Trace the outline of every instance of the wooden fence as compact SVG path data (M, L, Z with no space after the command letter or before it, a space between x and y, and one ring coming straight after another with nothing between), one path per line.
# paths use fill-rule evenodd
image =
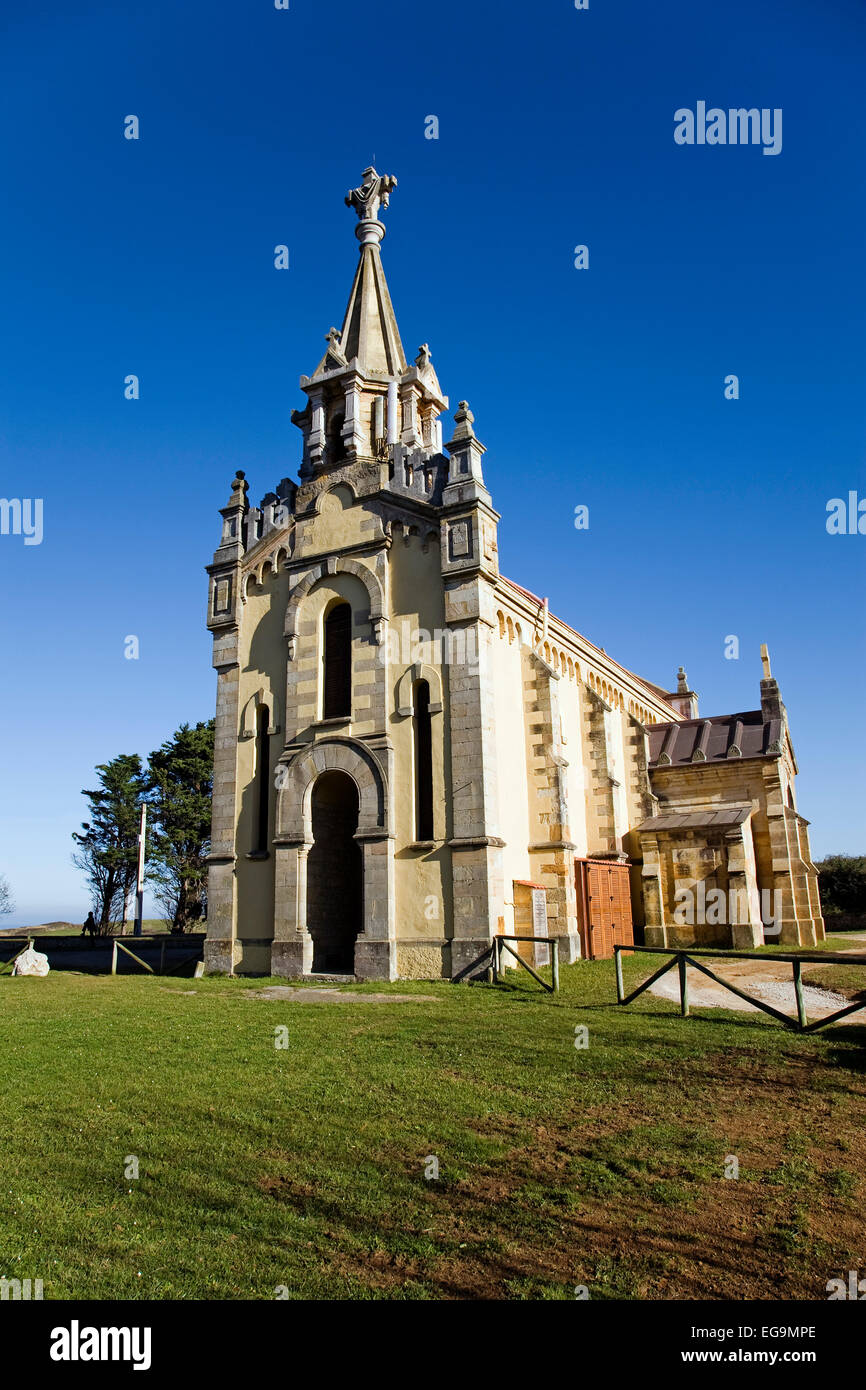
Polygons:
M786 953L697 948L679 948L614 945L617 1003L626 1006L673 968L678 969L681 1016L689 1016L687 965L691 966L738 997L769 1014L795 1031L812 1033L866 1007L866 997L810 1024L807 1017L802 980L802 964L866 965L866 956L832 953ZM790 962L793 968L793 983L797 1008L797 1018L792 1017L717 975L695 957ZM624 995L621 955L624 950L628 952L665 955L672 957L652 975L628 995Z

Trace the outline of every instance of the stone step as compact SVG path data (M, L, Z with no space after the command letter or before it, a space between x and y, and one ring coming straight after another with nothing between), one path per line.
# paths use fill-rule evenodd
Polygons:
M302 977L309 980L348 983L356 982L357 977L353 974L346 974L311 972Z

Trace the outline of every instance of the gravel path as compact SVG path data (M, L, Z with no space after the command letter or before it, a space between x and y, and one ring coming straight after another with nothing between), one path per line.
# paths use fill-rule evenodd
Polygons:
M708 962L709 967L721 975L726 975L738 986L784 1012L796 1017L797 1003L789 963L756 962L754 968L750 962L728 962L713 960ZM759 1013L757 1006L742 1000L692 967L688 967L687 974L690 1004L696 1007L723 1008L738 1011ZM803 984L804 1003L810 1019L826 1016L850 1004L850 1000L831 990ZM679 984L677 972L671 971L650 987L648 993L679 1002ZM861 1014L854 1014L849 1021L862 1024L865 1017Z

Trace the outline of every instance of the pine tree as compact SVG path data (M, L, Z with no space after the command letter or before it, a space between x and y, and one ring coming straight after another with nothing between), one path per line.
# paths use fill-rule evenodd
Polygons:
M146 787L139 755L123 754L96 768L100 784L99 789L82 791L90 806L90 819L82 824L81 833L73 832L73 839L79 847L73 855L73 863L85 874L90 890L93 910L101 935L109 935L113 921L123 921L127 898L135 885L137 873L140 804Z
M149 878L174 932L184 932L206 916L207 857L210 847L214 743L214 720L192 726L185 724L148 759L148 796L152 820Z

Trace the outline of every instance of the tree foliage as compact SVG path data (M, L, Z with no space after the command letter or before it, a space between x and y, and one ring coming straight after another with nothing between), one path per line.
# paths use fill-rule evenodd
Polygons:
M123 754L96 768L100 785L97 789L82 791L89 804L90 817L73 836L78 848L73 854L73 863L84 873L90 892L93 912L101 935L109 934L114 921L123 921L127 899L135 885L137 872L140 805L145 789L145 781L139 755Z
M214 720L192 726L185 724L148 759L148 799L153 821L150 842L149 878L173 932L182 932L199 923L206 914L207 857L210 847L214 744Z
M819 875L819 888L823 907L828 910L849 913L866 913L866 856L830 855L816 865Z

